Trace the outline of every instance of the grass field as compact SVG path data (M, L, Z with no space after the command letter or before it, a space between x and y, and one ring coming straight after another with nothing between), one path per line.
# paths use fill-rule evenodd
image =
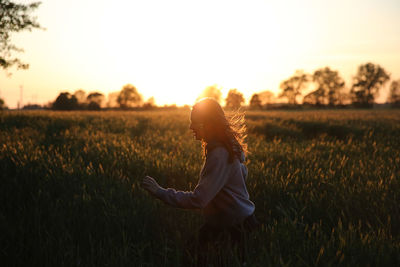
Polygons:
M0 112L0 254L1 266L180 266L185 242L203 222L199 213L169 207L148 195L138 184L146 174L155 177L162 186L186 190L194 189L202 163L201 146L188 131L190 110L123 112ZM264 225L251 235L248 243L247 266L399 266L400 259L400 110L332 110L328 111L289 111L247 112L246 118L249 134L247 139L250 152L246 161L249 171L247 184L250 197L256 205L256 216ZM226 266L236 266L236 256L225 256Z

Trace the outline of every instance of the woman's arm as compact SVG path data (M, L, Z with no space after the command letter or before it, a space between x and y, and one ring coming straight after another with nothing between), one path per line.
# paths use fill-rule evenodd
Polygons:
M154 179L150 177L146 177L143 182L144 188L167 204L180 208L193 209L200 209L205 207L215 196L225 184L229 174L228 157L228 151L222 147L217 147L211 151L208 155L198 184L193 191L178 191L172 188L164 189L157 184Z

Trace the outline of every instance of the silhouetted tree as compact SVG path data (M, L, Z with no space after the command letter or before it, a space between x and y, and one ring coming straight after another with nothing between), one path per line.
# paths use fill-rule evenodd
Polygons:
M24 105L22 109L27 110L36 110L43 109L43 107L41 105L37 104L32 104L28 103L27 105Z
M298 104L297 103L296 97L301 95L301 91L307 87L309 80L309 75L304 73L302 70L297 70L294 75L280 84L280 89L281 87L282 91L279 97L285 97L288 99L288 103L294 105Z
M86 98L86 93L83 89L79 89L75 91L74 95L77 99L78 103L81 105L85 103L86 103L87 97Z
M251 109L261 109L262 107L262 103L260 98L258 94L253 94L250 100L250 101L249 105Z
M212 85L205 88L204 90L197 99L198 100L205 97L209 97L213 98L218 102L220 103L222 95L221 89L220 87L216 85Z
M108 94L108 100L106 105L108 108L117 107L118 103L117 100L120 93L121 92L112 92Z
M28 4L14 3L13 1L5 0L0 0L0 68L6 69L14 65L16 65L18 69L25 69L29 68L29 64L23 63L17 58L12 58L12 51L19 52L24 51L11 43L11 33L26 30L30 31L35 28L40 28L40 24L36 22L36 18L31 16L32 11L36 9L40 4L40 2L36 2Z
M348 105L351 104L351 95L349 91L345 89L339 94L339 101L338 101L340 106Z
M392 107L400 107L400 79L398 80L392 81L389 92L388 101L390 103Z
M88 109L93 110L97 110L101 109L102 104L105 98L103 94L98 92L92 92L94 93L90 93L87 97Z
M226 98L226 107L229 109L236 109L240 108L242 103L244 103L245 100L242 93L241 93L235 89L230 89Z
M59 94L52 106L53 109L58 110L73 110L78 109L79 105L76 97L67 92L63 92Z
M258 94L259 98L262 104L263 105L267 106L273 102L274 97L274 93L270 92L272 91L267 90L259 93Z
M86 108L89 110L100 110L101 108L101 106L96 102L92 101L92 102L87 103Z
M316 90L311 92L304 96L303 100L303 104L306 104L320 106L324 104L325 100L325 95L323 90L319 89Z
M150 97L144 104L143 107L146 108L151 109L149 108L153 108L157 105L155 105L155 101L154 97Z
M351 91L352 102L355 106L364 107L372 107L375 97L378 95L379 91L383 86L390 78L389 74L381 67L372 63L368 63L359 66L358 71L354 79L353 85Z
M327 104L331 106L338 105L340 100L340 94L341 94L345 84L344 80L339 75L338 71L334 71L329 68L327 67L316 70L313 75L313 82L317 85L317 89L314 91L315 95L316 105L320 105Z
M7 109L7 108L3 99L0 98L0 110L2 110Z
M122 89L118 96L117 101L121 108L127 108L135 106L139 106L142 102L142 97L137 90L136 87L130 84L126 84Z

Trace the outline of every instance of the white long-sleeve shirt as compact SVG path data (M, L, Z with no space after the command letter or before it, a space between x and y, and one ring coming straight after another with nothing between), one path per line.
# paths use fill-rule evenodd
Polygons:
M203 214L207 223L217 226L227 226L241 222L245 218L253 213L255 209L254 203L249 200L249 195L246 187L245 180L248 174L247 169L243 162L245 158L243 151L240 158L234 157L233 162L228 163L229 152L220 142L208 143L207 147L213 148L208 150L206 160L200 173L200 177L197 185L193 191L177 191L172 188L161 188L157 190L156 196L164 202L175 207L189 209L202 209Z

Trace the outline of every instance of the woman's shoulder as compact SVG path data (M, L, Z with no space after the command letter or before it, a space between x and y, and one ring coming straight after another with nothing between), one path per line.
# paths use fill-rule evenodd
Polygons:
M228 150L222 142L218 141L210 141L212 142L207 143L206 150L207 148L207 155L220 156L229 156L229 152Z
M229 157L229 151L228 149L222 142L218 141L212 141L206 144L207 155L211 155L218 157ZM235 156L239 161L240 163L244 162L246 157L244 151L239 148L241 147L235 146L234 145L233 149Z

